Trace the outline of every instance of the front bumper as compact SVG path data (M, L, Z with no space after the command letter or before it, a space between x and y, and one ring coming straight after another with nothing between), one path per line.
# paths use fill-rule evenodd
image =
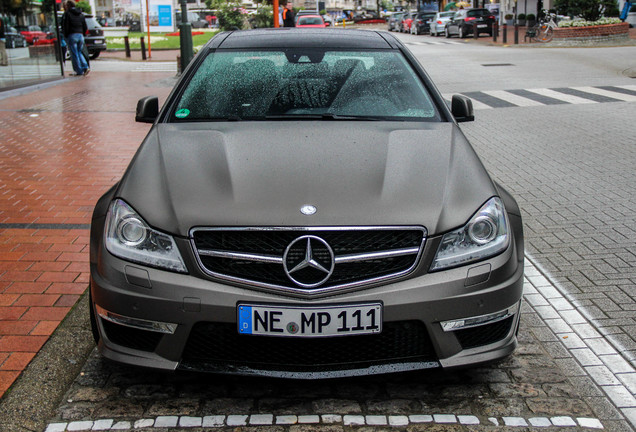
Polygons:
M247 287L222 283L200 273L192 256L184 256L192 274L178 274L129 263L113 256L101 244L91 253L91 294L97 318L97 327L100 334L99 350L105 357L124 363L169 370L181 369L233 374L304 378L353 376L441 367L467 366L499 359L515 350L523 281L523 257L513 239L510 246L504 253L485 261L441 272L427 273L423 270L429 263L424 259L410 277L373 287L311 298L268 292ZM369 339L377 336L348 336L325 339L319 342L314 339L282 338L237 335L236 310L238 302L255 303L316 305L379 302L384 304L384 327L400 335L404 351L392 356L393 333L384 334L387 339ZM294 362L298 352L313 350L318 357L327 352L352 351L347 356L330 358L323 363ZM503 311L513 311L506 319L468 321L473 318L498 314ZM194 350L198 354L192 356L192 344L214 345L206 351ZM388 353L385 357L363 356L363 352L376 352L380 348ZM437 243L429 240L423 256L428 256ZM165 329L164 324L173 325L170 331L157 331L152 324ZM413 342L413 327L419 327L417 342ZM479 323L475 326L459 327L461 322ZM103 318L110 313L124 322ZM411 345L422 345L422 350L414 352ZM207 352L212 360L206 360L200 352ZM237 354L229 355L231 345Z

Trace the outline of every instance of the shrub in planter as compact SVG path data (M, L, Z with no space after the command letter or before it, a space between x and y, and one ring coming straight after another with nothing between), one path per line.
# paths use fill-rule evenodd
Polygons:
M526 22L527 26L532 26L536 24L536 18L534 14L530 14L526 15Z
M526 15L523 13L521 13L517 15L517 23L522 26L524 26L526 23Z
M616 0L556 0L554 4L559 13L576 17L581 17L587 21L595 21L599 19L603 16L615 16L613 15L617 9L617 4Z
M512 25L513 23L513 17L515 17L511 14L506 14L504 17L507 25Z

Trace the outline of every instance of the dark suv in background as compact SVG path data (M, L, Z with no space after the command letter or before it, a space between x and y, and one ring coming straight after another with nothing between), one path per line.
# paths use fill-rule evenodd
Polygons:
M88 50L90 59L95 59L100 56L101 51L104 51L108 48L102 27L93 16L87 15L85 16L88 29L86 34L84 36L85 44Z
M463 38L468 35L472 35L474 26L476 23L478 34L486 33L492 36L492 27L495 21L495 16L487 9L466 9L462 10L459 10L451 20L446 24L445 31L445 36L448 38L456 34L459 38Z

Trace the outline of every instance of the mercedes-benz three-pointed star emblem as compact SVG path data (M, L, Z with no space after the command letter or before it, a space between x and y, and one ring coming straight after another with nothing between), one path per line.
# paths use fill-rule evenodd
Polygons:
M307 288L317 287L327 281L332 274L335 266L335 260L333 251L326 241L319 237L311 235L305 235L297 238L288 245L283 256L283 261L284 269L287 275L293 282L302 287Z

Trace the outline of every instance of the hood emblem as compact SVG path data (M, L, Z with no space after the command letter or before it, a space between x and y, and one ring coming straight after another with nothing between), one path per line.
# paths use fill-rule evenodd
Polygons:
M283 256L283 266L288 278L298 285L305 288L314 288L326 282L333 273L335 265L335 260L333 251L326 241L319 237L311 235L305 235L297 238L288 245Z
M317 209L316 207L312 205L306 204L307 205L303 205L300 209L301 213L305 215L312 215L316 213Z

